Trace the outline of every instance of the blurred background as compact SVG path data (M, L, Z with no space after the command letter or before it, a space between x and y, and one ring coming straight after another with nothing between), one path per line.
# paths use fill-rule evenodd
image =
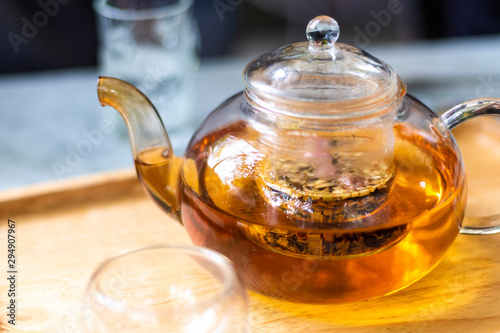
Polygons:
M197 110L200 120L227 97L243 89L241 74L245 64L258 55L281 45L305 40L305 28L310 19L318 15L334 16L340 26L340 42L360 47L392 65L408 85L410 92L438 112L466 99L484 96L500 97L500 2L496 0L371 0L330 0L195 0L193 11L199 27L200 37L199 53L201 60L197 81ZM95 91L95 81L99 73L98 60L99 41L95 13L90 0L60 0L20 1L0 0L0 190L55 180L60 180L91 173L133 167L127 138L117 129L103 135L84 155L72 160L71 152L77 149L93 130L98 130L101 119L112 118L113 110L99 108ZM40 11L57 2L57 10L40 17ZM38 19L39 26L26 27Z
M194 11L201 34L200 55L204 58L234 55L238 56L257 55L281 45L304 40L305 27L311 18L320 14L333 16L341 26L341 42L353 45L360 44L364 47L375 44L388 43L405 43L416 40L431 40L464 36L479 36L500 33L500 2L493 0L372 0L368 2L363 0L339 1L312 0L308 1L292 0L195 0ZM97 65L98 40L95 16L91 0L63 0L60 5L58 13L26 43L20 42L18 52L13 52L10 38L0 38L0 74ZM42 8L38 1L13 1L1 0L0 5L0 36L7 36L11 32L20 32L24 22L22 18L31 18ZM370 25L369 21L376 21L382 31L372 40L368 41L378 25ZM388 18L383 17L382 11L387 11L392 5L397 13ZM51 1L42 0L45 4ZM380 16L377 21L377 12Z

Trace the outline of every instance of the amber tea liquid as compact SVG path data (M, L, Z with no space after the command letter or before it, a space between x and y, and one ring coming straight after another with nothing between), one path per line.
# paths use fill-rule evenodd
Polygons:
M334 228L326 224L295 220L256 194L254 179L247 177L252 171L246 164L252 155L238 154L214 165L209 158L207 163L196 163L196 157L207 153L208 147L221 138L235 138L226 141L228 146L238 142L238 135L252 137L251 130L234 125L204 138L187 155L182 168L182 180L177 176L179 159L159 148L140 153L135 162L143 184L157 202L168 212L178 210L186 230L195 244L216 250L232 260L248 288L263 294L292 301L322 303L332 303L363 300L391 293L417 281L437 265L457 235L463 215L465 191L464 180L459 180L462 170L458 158L451 148L436 148L429 139L420 137L415 130L405 125L396 125L394 131L396 139L395 159L396 171L386 204L368 217L366 227L361 219L354 227ZM352 248L354 241L361 249L380 244L380 249L352 253L345 250ZM290 239L302 238L307 249L290 249ZM289 237L289 242L280 245L280 237ZM172 192L179 180L178 192ZM183 204L177 207L178 197ZM225 153L221 145L219 154ZM389 241L376 241L384 238Z

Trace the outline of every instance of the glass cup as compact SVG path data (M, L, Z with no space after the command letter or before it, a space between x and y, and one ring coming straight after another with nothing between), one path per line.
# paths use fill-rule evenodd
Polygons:
M243 333L248 332L248 298L243 286L234 271L231 262L223 256L209 249L191 246L157 246L132 251L110 259L100 265L92 277L87 288L83 318L87 332L137 332L214 333Z
M135 85L148 96L156 107L165 124L175 149L184 144L191 135L195 122L192 117L195 100L196 75L199 65L199 58L197 54L197 47L199 40L199 32L192 12L193 0L94 0L94 8L98 16L98 28L100 40L99 59L100 75L111 76L127 81Z

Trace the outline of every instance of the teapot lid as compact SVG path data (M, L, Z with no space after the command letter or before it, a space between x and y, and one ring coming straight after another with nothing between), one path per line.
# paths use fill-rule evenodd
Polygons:
M399 102L406 92L406 87L390 66L358 48L340 43L336 43L339 35L339 26L335 20L326 16L318 16L309 22L306 31L309 42L301 42L281 47L258 57L248 64L244 71L245 95L258 108L287 115L317 118L331 118L373 115Z

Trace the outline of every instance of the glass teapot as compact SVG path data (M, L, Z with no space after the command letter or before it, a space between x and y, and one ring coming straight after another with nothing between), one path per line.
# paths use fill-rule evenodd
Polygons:
M391 293L415 282L436 266L459 233L479 234L500 232L500 227L474 228L462 226L466 197L466 181L464 167L458 148L449 130L469 118L487 114L500 114L500 100L491 98L470 101L456 106L439 117L418 101L406 94L406 86L388 65L359 49L336 42L339 32L338 24L329 17L321 16L312 20L307 27L308 42L296 43L276 49L253 60L244 71L245 90L227 100L212 113L195 133L183 158L174 156L167 134L159 117L147 97L130 84L114 78L99 77L98 94L101 105L113 107L121 113L128 126L137 173L147 193L163 210L183 224L195 244L213 249L231 258L247 287L259 293L296 302L333 303L362 300Z

